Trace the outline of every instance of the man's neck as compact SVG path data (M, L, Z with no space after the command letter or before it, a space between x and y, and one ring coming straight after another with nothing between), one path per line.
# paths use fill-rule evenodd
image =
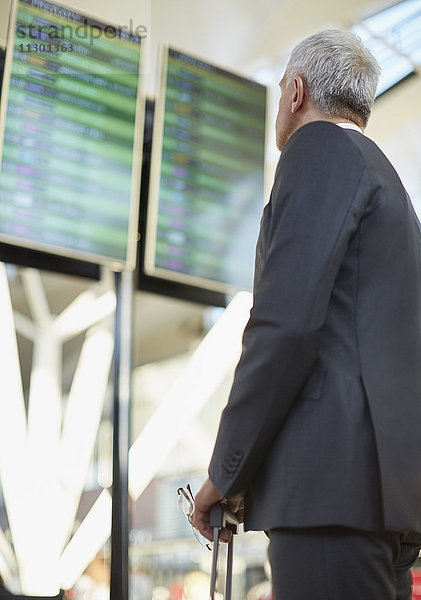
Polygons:
M329 116L319 112L315 110L311 110L303 118L308 122L319 121L326 121L331 122L335 124L342 123L350 123L356 125L360 127L360 125L354 121L343 117L339 117Z
M312 122L319 121L325 121L330 122L335 124L342 123L348 123L356 126L360 128L363 133L364 129L358 124L348 119L340 117L331 117L317 111L314 108L313 110L309 110L304 114L302 114L298 124L294 131L307 124Z
M334 124L343 123L348 123L355 126L359 127L362 133L364 133L364 129L359 125L353 121L345 118L337 117L330 117L322 113L313 108L308 108L304 111L303 111L296 115L295 121L293 126L289 132L286 140L290 138L295 132L303 126L312 122L319 121L323 121L330 122Z

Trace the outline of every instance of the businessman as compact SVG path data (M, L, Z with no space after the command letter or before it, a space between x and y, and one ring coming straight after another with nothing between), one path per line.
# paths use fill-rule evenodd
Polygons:
M377 62L357 37L347 31L327 30L309 37L294 48L280 85L281 93L276 124L277 147L282 150L269 203L264 210L256 252L254 303L243 337L243 349L227 405L223 413L207 479L196 498L194 525L209 538L208 507L222 498L234 510L245 511L244 522L247 530L265 530L270 537L269 551L275 600L411 600L411 569L421 546L421 240L419 223L398 175L382 152L364 133L371 110L380 71Z

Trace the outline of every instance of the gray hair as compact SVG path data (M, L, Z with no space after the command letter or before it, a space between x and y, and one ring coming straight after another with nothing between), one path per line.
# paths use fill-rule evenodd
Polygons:
M365 47L360 38L350 32L331 29L311 35L295 46L291 54L286 70L285 75L287 85L291 84L297 75L301 76L307 85L309 95L315 106L322 114L357 121L359 125L366 126L370 115L381 69L373 54Z

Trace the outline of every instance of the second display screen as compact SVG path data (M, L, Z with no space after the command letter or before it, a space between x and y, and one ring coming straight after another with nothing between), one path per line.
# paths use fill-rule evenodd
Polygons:
M152 185L149 208L146 257L146 269L149 273L203 287L225 291L229 288L251 289L255 247L263 203L266 98L266 88L260 84L214 66L173 49L168 49L165 74L164 97L156 116L152 171Z

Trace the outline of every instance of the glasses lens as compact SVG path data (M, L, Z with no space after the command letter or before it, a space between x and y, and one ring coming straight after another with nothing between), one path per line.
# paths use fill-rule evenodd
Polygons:
M178 502L181 509L185 515L189 518L193 512L194 506L192 501L189 496L183 488L178 489Z
M185 515L189 518L193 512L193 506L190 500L187 498L182 494L180 494L179 497L179 503L182 510Z
M194 511L194 498L189 485L185 488L180 488L177 490L178 502L181 509L185 515L188 519L192 527L193 532L196 538L200 544L209 550L212 550L212 543L206 538L197 530L195 529L190 520L191 517Z

